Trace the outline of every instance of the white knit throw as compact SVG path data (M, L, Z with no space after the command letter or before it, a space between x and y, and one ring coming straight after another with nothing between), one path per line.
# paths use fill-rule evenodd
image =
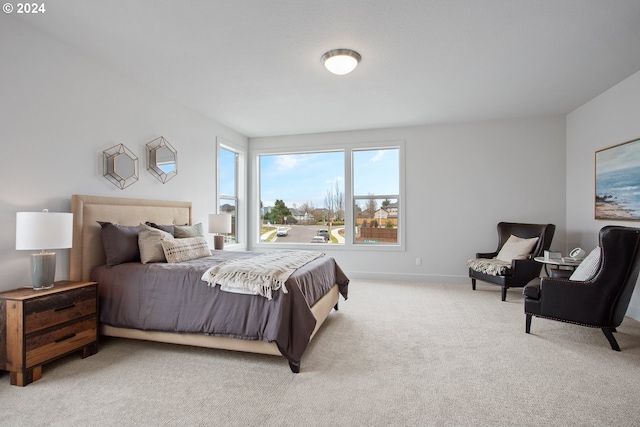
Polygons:
M324 255L320 252L310 251L278 251L265 253L252 258L232 260L224 262L208 269L202 276L202 280L214 287L218 283L223 291L256 295L258 294L270 300L272 299L272 292L282 288L283 293L288 293L284 283L295 270Z
M511 262L507 262L494 258L492 259L471 259L467 261L467 266L473 270L487 274L494 275L500 275L504 274L507 269L511 266Z

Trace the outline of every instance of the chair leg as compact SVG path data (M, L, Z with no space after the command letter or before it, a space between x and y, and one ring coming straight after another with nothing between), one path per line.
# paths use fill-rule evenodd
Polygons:
M474 290L475 292L476 288L476 279L474 278L471 279L472 283L472 290Z
M507 287L505 286L503 286L501 291L501 295L502 301L505 301L506 299Z
M604 334L608 340L610 344L612 349L616 351L621 351L619 346L614 336L613 335L613 330L616 328L602 328L602 330Z
M526 313L526 324L525 331L528 335L530 332L532 316L531 314Z

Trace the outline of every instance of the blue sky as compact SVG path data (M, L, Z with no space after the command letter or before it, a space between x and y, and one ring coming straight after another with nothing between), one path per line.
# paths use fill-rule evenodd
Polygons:
M221 148L219 161L220 169L219 173L220 177L220 194L235 196L235 190L234 186L236 171L235 172L236 164L235 158L237 153Z
M328 191L335 191L336 182L340 190L344 194L344 152L330 152L260 156L261 199L264 206L273 206L276 199L282 199L289 208L310 202L315 208L322 208ZM379 194L399 194L399 149L389 150L376 150L354 151L354 191L356 195Z

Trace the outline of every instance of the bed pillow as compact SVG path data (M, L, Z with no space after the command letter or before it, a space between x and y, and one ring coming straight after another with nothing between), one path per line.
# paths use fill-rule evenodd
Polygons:
M125 226L104 221L97 221L101 227L102 242L106 257L106 262L107 266L114 266L122 263L131 262L136 262L140 261L140 256L138 244L138 240L139 226Z
M496 258L503 261L510 262L514 259L526 259L539 239L539 237L536 237L528 239L518 237L514 235L511 235L500 250Z
M569 279L573 281L587 281L593 278L596 273L600 263L600 247L596 247L595 249L590 252L587 256L578 266L572 274Z
M162 246L162 241L167 240L173 240L174 236L169 233L159 229L142 224L140 224L140 230L138 236L138 243L140 255L140 259L143 264L155 262L166 262L166 260Z
M162 230L171 234L174 235L174 226L173 224L165 225L161 225L148 221L144 223L146 224L145 225Z
M174 234L175 238L203 237L204 235L202 224L203 223L199 223L191 226L183 225L174 225Z
M181 262L200 258L211 255L211 252L207 243L204 237L197 237L185 238L169 240L163 240L161 243L166 260L170 263Z

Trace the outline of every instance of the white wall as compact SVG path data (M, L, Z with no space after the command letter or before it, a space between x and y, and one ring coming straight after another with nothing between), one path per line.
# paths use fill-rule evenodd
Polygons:
M478 251L494 250L497 240L495 227L498 220L556 223L557 229L552 248L565 250L565 120L561 117L536 118L281 137L247 139L233 131L169 100L138 83L131 81L19 22L4 19L0 28L0 49L2 70L0 108L3 124L0 128L5 164L0 173L3 185L0 200L0 215L7 226L0 231L0 268L2 272L1 290L29 284L29 253L15 250L15 212L25 210L69 211L71 194L85 194L194 201L194 221L205 221L207 214L215 209L215 142L217 136L237 145L254 149L276 146L289 146L347 142L406 141L406 248L405 252L381 251L335 251L335 256L351 277L366 277L468 283L466 261ZM121 191L102 177L102 151L122 141L141 158L140 181ZM144 144L162 134L179 151L179 175L164 185L145 171ZM68 251L58 251L58 279L68 278ZM423 259L423 266L414 266L417 256ZM256 207L252 198L250 208Z
M70 212L70 195L80 194L194 201L194 222L206 222L207 214L215 211L216 181L216 138L221 137L234 144L247 147L247 139L233 131L169 100L138 83L124 78L25 25L20 20L3 18L0 27L0 115L2 122L0 129L3 163L0 173L0 217L5 226L0 229L0 291L30 284L29 251L15 251L15 213L22 210L37 211L47 208L51 211ZM140 158L140 180L122 191L102 177L102 151L122 142ZM164 185L146 171L145 144L162 135L178 150L178 175ZM56 280L68 278L68 250L58 250Z
M563 117L539 118L372 130L249 139L250 155L256 150L285 147L313 147L317 145L406 140L406 251L329 250L350 277L362 277L469 283L466 261L478 252L495 250L497 243L496 223L500 221L555 223L557 228L552 248L564 251L565 217L565 121ZM249 209L256 209L256 196L249 200ZM414 260L421 257L424 265L416 266Z
M567 116L567 246L572 247L579 246L588 251L598 245L598 232L604 225L613 224L640 227L639 222L594 220L595 174L595 151L620 143L640 138L640 71L574 111ZM636 286L627 315L640 320L640 286Z

